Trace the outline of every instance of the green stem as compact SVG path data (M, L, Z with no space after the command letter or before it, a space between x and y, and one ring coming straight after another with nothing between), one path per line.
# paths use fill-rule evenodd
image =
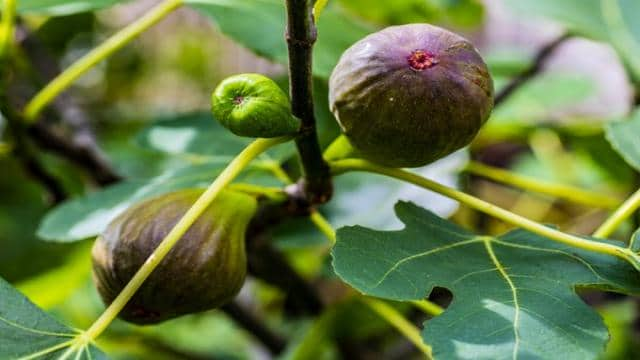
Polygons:
M322 12L326 6L328 2L328 0L316 0L316 1L313 8L313 14L316 21L320 16Z
M310 216L310 219L317 229L321 231L330 242L331 246L335 245L336 241L336 235L334 230L332 226L326 218L316 210L313 210Z
M183 0L166 0L155 7L143 16L114 35L74 63L55 78L49 84L36 94L26 106L24 112L24 117L27 122L34 122L44 107L47 105L76 80L94 66L133 40L142 33L157 23L175 10L183 4Z
M528 190L544 194L594 207L609 208L616 208L621 202L614 197L587 191L574 187L565 185L546 182L516 174L512 172L480 163L472 161L467 164L464 171L502 183Z
M260 139L256 140L244 149L224 170L212 183L207 189L166 236L125 287L103 313L88 330L79 336L79 344L88 344L98 337L116 317L148 277L191 226L208 207L220 192L255 158L268 149L290 139L288 138L275 138L273 139Z
M351 144L348 139L343 133L330 144L324 152L323 156L326 161L333 161L351 157L356 157L356 151Z
M279 202L283 202L287 200L287 195L281 188L273 187L268 187L251 184L243 183L235 183L229 185L228 188L235 191L242 192L254 196L259 196L264 197L272 201Z
M421 310L425 313L432 316L437 316L443 313L444 309L438 305L434 303L427 300L418 300L414 301L411 301L412 304Z
M420 350L427 358L432 359L432 354L431 347L425 344L420 333L419 329L407 320L398 312L394 308L379 300L366 297L360 298L367 306L395 328Z
M261 166L265 169L269 171L279 180L283 183L288 185L294 182L289 175L288 175L277 161L269 160L267 161L262 161L259 166Z
M615 256L628 262L640 272L640 257L629 249L609 244L584 239L543 225L501 208L497 206L457 190L440 184L405 170L385 167L360 159L348 159L331 163L331 167L334 174L340 174L350 171L364 171L387 176L408 182L458 201L476 210L492 216L512 225L517 226L560 243L589 251Z
M15 28L15 18L16 14L17 0L4 0L2 10L2 19L0 25L0 59L4 58L7 54L9 52L10 46L13 40Z
M639 189L621 205L594 233L593 236L598 237L605 238L609 236L629 217L640 207L640 189Z

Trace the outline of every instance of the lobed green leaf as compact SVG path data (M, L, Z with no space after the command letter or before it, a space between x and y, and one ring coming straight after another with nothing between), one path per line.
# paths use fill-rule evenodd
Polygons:
M515 230L499 237L479 236L410 203L396 204L396 214L406 227L399 231L377 231L357 226L339 229L337 235L338 240L333 252L335 271L341 278L363 293L395 300L416 300L426 297L435 286L445 287L453 293L453 301L444 313L428 322L423 333L426 343L432 345L434 358L515 359L535 358L554 359L561 353L565 359L592 359L601 354L608 339L607 330L598 314L583 302L575 292L576 288L585 286L634 294L640 293L640 285L637 272L625 262L612 257L571 248L522 230Z

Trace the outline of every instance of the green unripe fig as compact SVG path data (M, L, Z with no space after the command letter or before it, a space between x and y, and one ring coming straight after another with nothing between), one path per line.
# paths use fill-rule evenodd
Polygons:
M250 137L270 138L295 134L298 130L300 125L299 120L292 115L290 102L287 96L274 81L260 74L240 74L228 78L222 81L214 91L212 95L212 112L215 118L224 126L236 135Z
M366 37L351 46L342 56L330 77L329 96L331 109L348 139L361 156L371 161L394 167L415 167L427 164L447 155L471 142L488 118L493 106L493 84L487 67L473 45L463 37L438 27L425 24L410 24L389 27Z
M124 320L138 324L153 324L183 315L213 309L230 301L242 287L246 273L245 234L247 226L257 207L255 198L240 192L223 191L190 228L147 279L119 315ZM95 243L92 252L94 282L104 302L110 304L175 225L203 192L199 189L187 189L159 196L142 202L130 208L111 222Z

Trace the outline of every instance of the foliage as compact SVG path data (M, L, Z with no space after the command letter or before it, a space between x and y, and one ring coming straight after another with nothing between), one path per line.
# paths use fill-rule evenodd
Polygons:
M289 359L346 357L352 352L387 358L413 344L404 357L513 359L520 358L631 359L640 352L640 344L633 332L637 304L640 239L637 217L640 193L635 193L640 165L640 112L636 99L629 99L630 115L603 116L566 111L598 100L601 78L544 68L556 49L536 52L508 44L484 44L482 29L490 29L491 7L478 0L379 1L341 0L316 3L317 41L297 48L304 40L287 38L287 0L167 0L156 8L140 10L137 2L110 0L3 0L0 27L0 163L5 170L0 188L0 359L104 359L108 356L119 359L254 358L258 352ZM358 155L337 145L340 130L328 107L328 78L345 50L363 37L386 26L424 21L468 34L476 41L493 77L497 98L493 114L471 146L432 164L406 172L377 166L377 176L340 165L341 158ZM184 188L208 188L210 203L224 186L255 196L262 204L246 236L250 278L235 301L216 311L190 315L154 327L139 328L115 320L118 304L104 309L90 281L90 245L121 212L146 199ZM239 72L267 73L278 85L313 104L315 118L301 118L305 133L267 143L234 136L211 117L209 94L224 77ZM503 0L512 18L550 21L569 36L558 41L559 47L577 37L601 41L617 51L629 86L640 90L640 23L634 16L640 9L635 0ZM331 161L322 169L335 190L330 201L304 187L310 169L322 164L322 154L307 151L319 146ZM517 173L526 180L517 184L465 164L470 160ZM293 60L312 56L312 67L304 84L284 75L285 70L305 72ZM163 256L152 256L142 268L147 277ZM172 20L156 24L180 7L188 8ZM50 82L59 65L66 82ZM585 196L556 196L559 187ZM36 94L47 100L31 108ZM300 115L301 102L292 101L292 109ZM612 200L594 210L603 195ZM485 181L485 177L523 191ZM153 22L142 16L155 11ZM130 299L135 290L119 293ZM111 46L107 52L89 50Z

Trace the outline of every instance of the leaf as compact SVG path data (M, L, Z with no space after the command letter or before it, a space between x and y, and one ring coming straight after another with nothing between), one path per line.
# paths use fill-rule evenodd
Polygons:
M57 207L47 214L40 225L37 234L43 239L53 241L68 242L81 240L95 236L102 232L113 218L117 216L133 204L147 198L180 189L192 187L206 187L224 168L227 164L214 162L175 170L151 179L128 180L88 195L68 201ZM279 184L267 173L259 169L250 167L240 176L239 180L265 185L272 185Z
M129 0L20 0L18 3L18 12L28 14L50 15L55 16L67 15L89 11L93 11L112 6L116 4L125 2Z
M286 13L283 1L275 0L246 0L242 1L228 0L187 0L195 8L213 20L219 27L222 32L259 55L279 63L287 64L288 60L287 49L285 38ZM340 55L352 44L373 30L359 24L346 16L329 8L324 10L318 22L318 39L314 48L313 70L316 75L324 78L328 78Z
M251 139L234 136L214 119L210 113L195 113L156 121L138 134L137 139L140 145L151 148L170 154L203 154L212 155L224 162L229 161L251 142Z
M637 109L627 121L612 122L608 124L605 129L607 139L615 150L621 155L626 162L640 172L640 109Z
M494 359L538 358L553 359L563 353L563 359L592 359L603 351L608 335L602 319L575 294L576 286L586 286L622 292L640 293L638 275L632 267L615 258L571 248L522 230L516 230L499 237L479 236L412 204L400 202L395 209L397 216L406 226L403 230L382 232L357 226L340 229L337 234L338 240L333 252L335 271L342 279L363 293L395 300L421 300L436 286L447 287L453 294L453 301L443 314L429 321L423 332L424 341L432 346L435 358L449 359L454 358Z
M0 358L9 360L20 359L58 359L66 352L77 332L61 324L36 306L4 280L0 277ZM89 346L77 350L69 357L73 359L108 359L100 350L93 346Z

